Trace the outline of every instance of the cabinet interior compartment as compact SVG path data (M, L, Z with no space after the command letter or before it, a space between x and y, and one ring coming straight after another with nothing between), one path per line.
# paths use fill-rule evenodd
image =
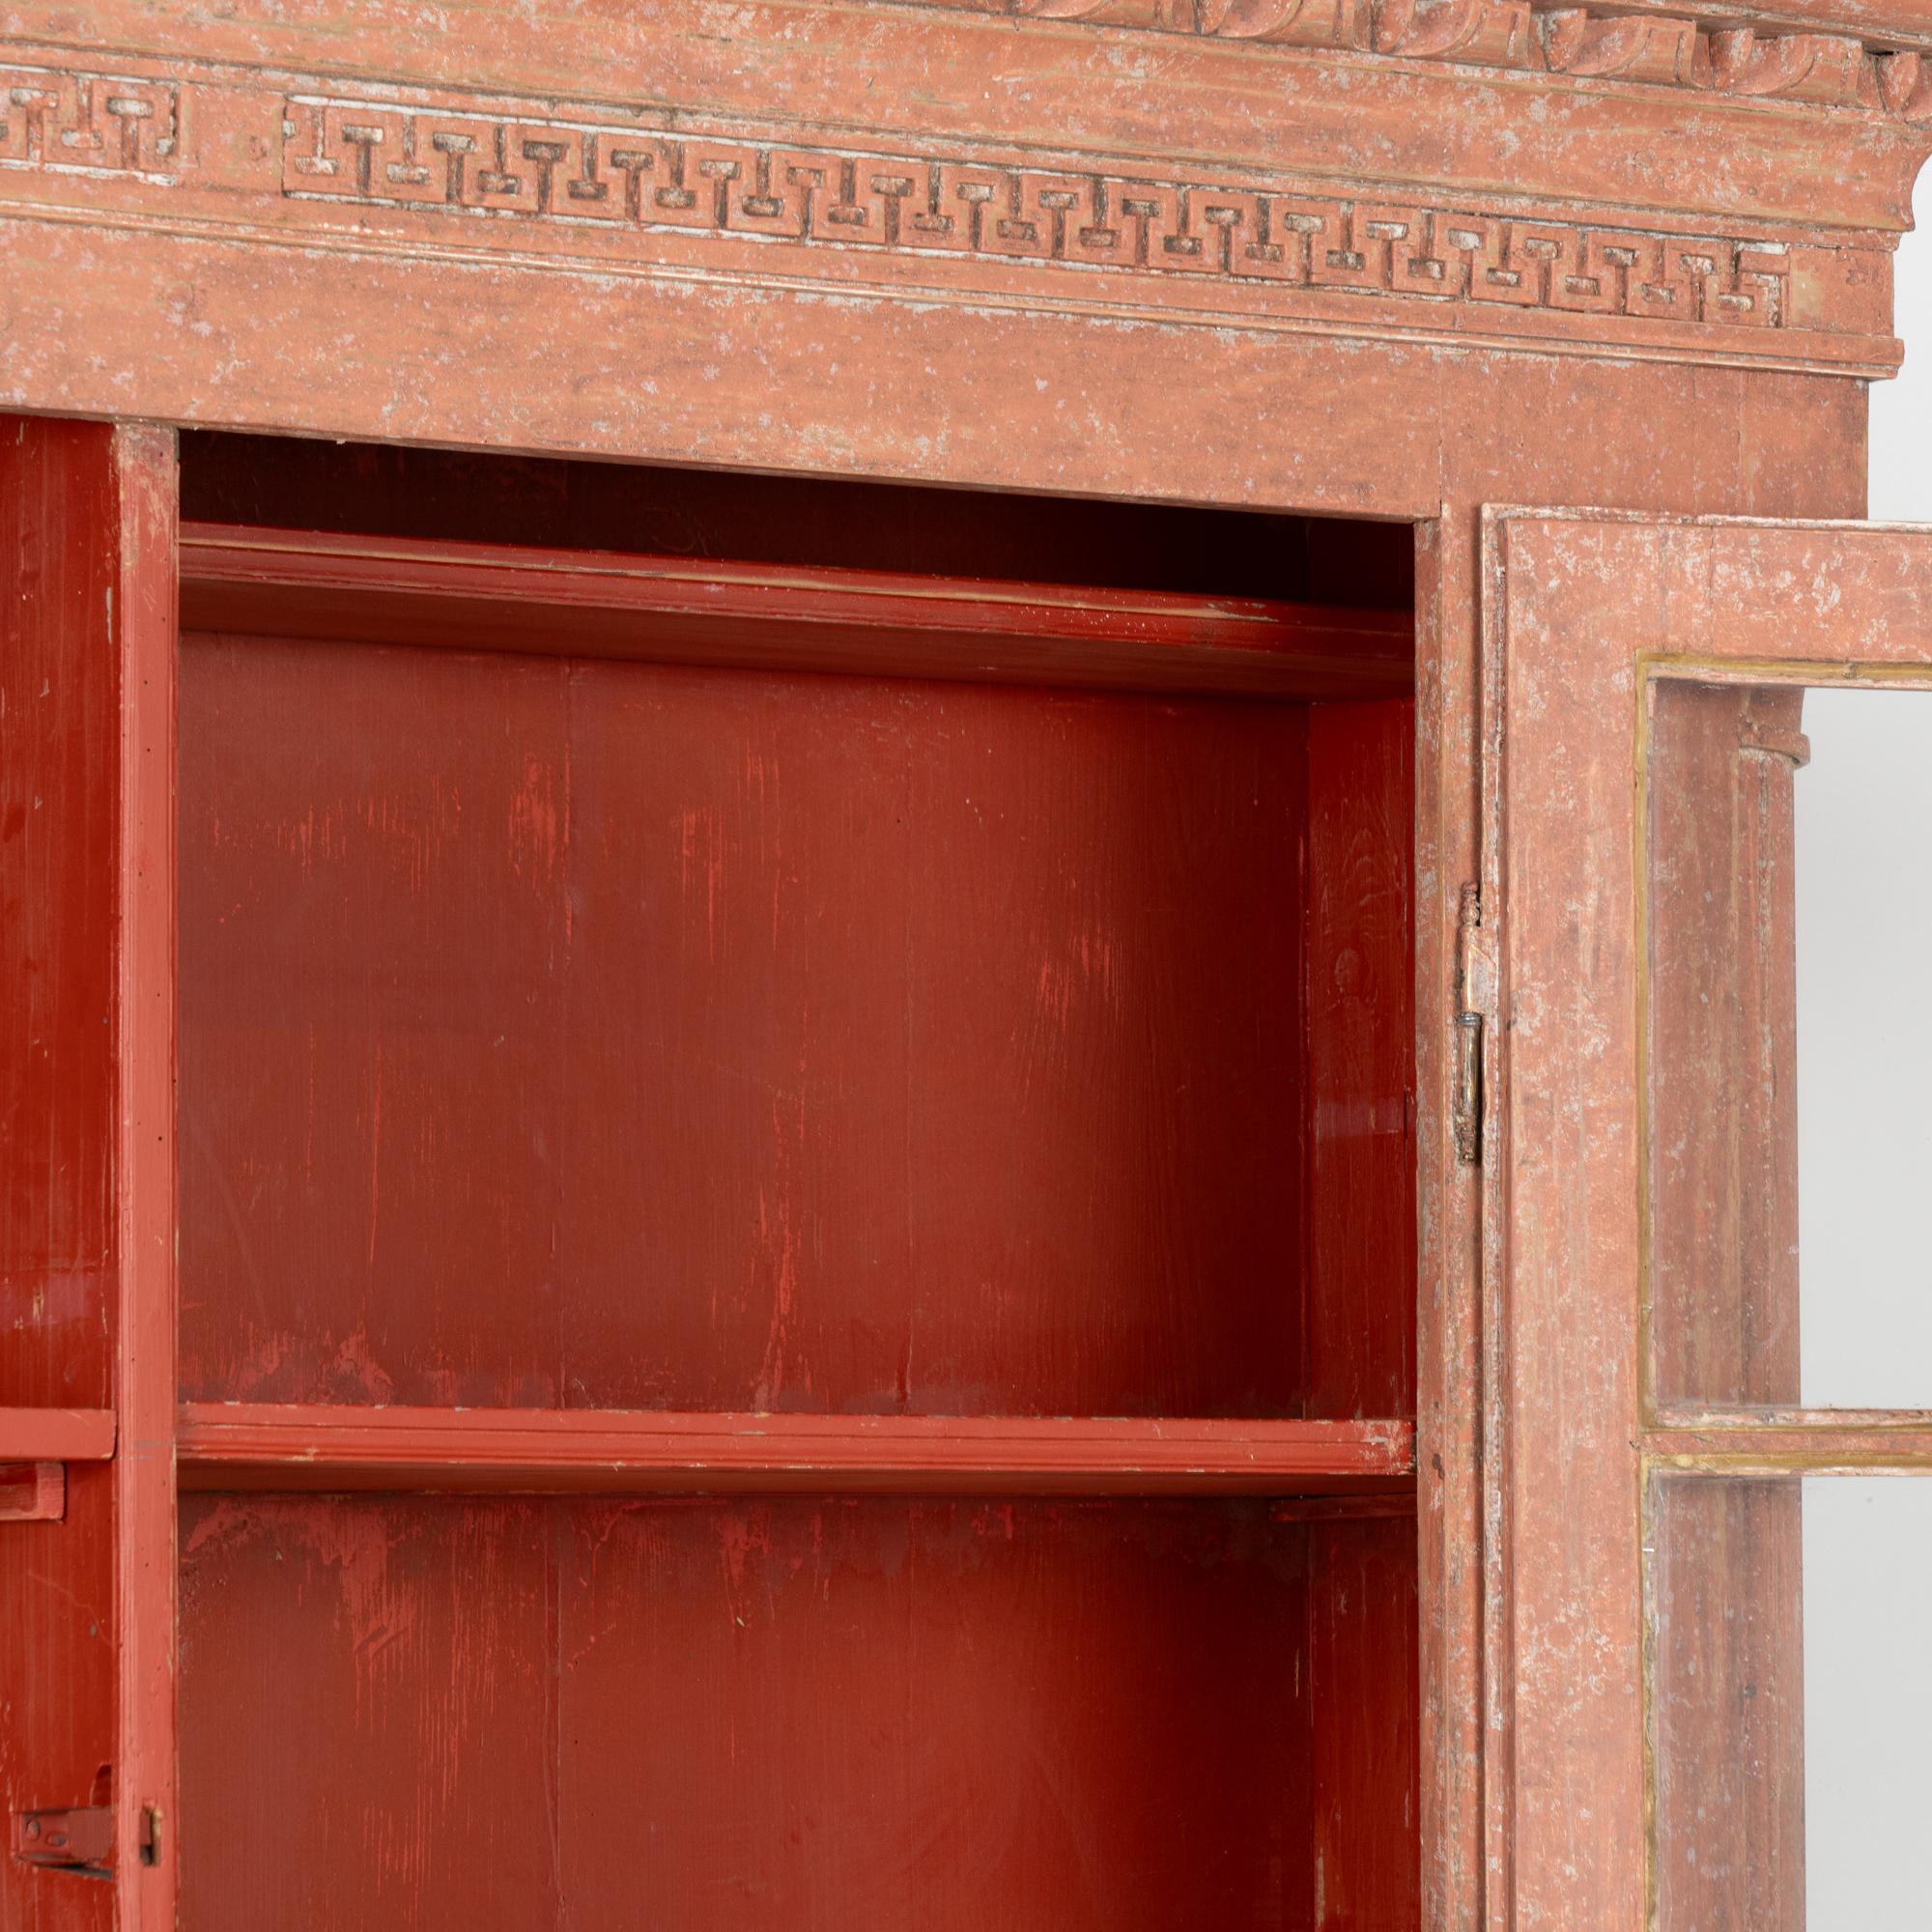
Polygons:
M183 1650L184 1924L543 1923L711 1926L1396 1927L1418 1918L1411 596L1406 529L192 437L185 440L178 837Z

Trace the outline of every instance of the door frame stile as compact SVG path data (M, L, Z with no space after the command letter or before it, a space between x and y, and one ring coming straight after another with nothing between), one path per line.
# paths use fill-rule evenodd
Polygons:
M177 444L172 429L120 424L113 434L118 503L116 603L110 627L120 684L115 1212L118 1313L115 1397L119 1417L116 1584L121 1636L115 1784L117 1905L120 1932L170 1932L175 1920L177 1498L175 1462L177 1294L175 1177L177 525Z

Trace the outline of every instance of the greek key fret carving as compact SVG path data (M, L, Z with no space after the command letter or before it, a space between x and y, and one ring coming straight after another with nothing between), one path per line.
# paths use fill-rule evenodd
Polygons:
M1381 205L1245 186L825 150L546 120L502 120L404 105L295 97L285 103L285 194L477 217L589 224L639 235L659 231L1160 275L1695 324L1782 327L1788 263L1776 248L1737 239L1686 239L1420 206Z
M103 171L170 177L178 170L182 146L180 90L176 83L148 79L130 79L44 69L0 66L0 166Z

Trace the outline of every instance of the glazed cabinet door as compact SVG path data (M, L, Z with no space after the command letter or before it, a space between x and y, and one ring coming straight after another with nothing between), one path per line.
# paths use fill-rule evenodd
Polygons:
M1932 1688L1922 1638L1932 1566L1932 1270L1925 1228L1932 1040L1932 532L1866 525L1642 519L1582 512L1492 511L1485 532L1485 875L1471 907L1463 1006L1485 1043L1489 1538L1486 1629L1491 1924L1780 1932L1922 1923Z
M173 1924L174 1307L171 786L175 635L173 437L166 431L0 417L0 1925L21 1932Z

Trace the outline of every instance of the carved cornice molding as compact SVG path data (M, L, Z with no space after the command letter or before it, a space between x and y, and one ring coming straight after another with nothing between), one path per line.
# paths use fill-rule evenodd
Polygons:
M1932 58L1869 44L1862 33L1769 29L1695 15L1531 4L1531 0L898 0L906 4L1302 48L1340 50L1591 79L1608 79L1806 103L1868 108L1918 126L1932 123Z
M1253 329L1519 346L1565 352L1881 375L1894 366L1883 240L1688 213L1476 193L952 138L916 141L758 125L664 107L585 104L375 82L318 84L262 71L126 60L86 69L50 51L43 65L15 54L0 69L0 210L43 219L260 244L474 266L498 262L600 279L646 277Z

